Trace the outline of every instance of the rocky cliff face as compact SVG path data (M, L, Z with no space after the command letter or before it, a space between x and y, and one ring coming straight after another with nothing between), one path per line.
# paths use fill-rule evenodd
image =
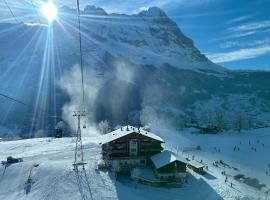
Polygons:
M202 116L211 111L213 113L222 112L229 121L237 113L241 113L256 123L268 124L269 120L269 108L270 90L265 86L270 84L270 74L266 72L233 72L225 69L213 63L194 46L193 41L184 35L176 24L160 9L154 7L135 15L108 14L102 9L88 5L82 13L82 29L83 63L85 72L87 108L90 120L97 123L103 120L109 120L113 125L129 123L155 123L172 126L180 126L184 120L204 121ZM21 106L1 98L1 111L2 126L9 124L19 124L21 127L30 123L37 129L52 126L60 117L70 121L71 111L79 107L81 97L79 69L73 66L79 63L79 52L78 37L75 10L65 7L59 10L58 20L49 26L37 24L0 24L1 29L0 40L0 61L1 73L0 77L1 91L25 102L28 106Z

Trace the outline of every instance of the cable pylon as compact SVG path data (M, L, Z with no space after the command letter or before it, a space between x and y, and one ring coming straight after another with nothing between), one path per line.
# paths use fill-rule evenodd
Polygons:
M82 166L83 170L85 167L83 166L87 163L84 162L83 148L81 134L81 117L83 117L85 116L85 112L79 111L75 111L73 115L75 117L77 117L78 121L77 131L76 135L76 139L75 156L73 166L74 166L74 170L78 170L78 167L81 166Z

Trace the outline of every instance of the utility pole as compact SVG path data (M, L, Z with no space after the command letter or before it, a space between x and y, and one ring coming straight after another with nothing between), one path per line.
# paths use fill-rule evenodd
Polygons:
M78 121L77 136L76 140L75 157L73 167L74 165L74 170L78 170L78 167L81 166L82 166L83 170L85 167L83 166L87 163L84 162L83 149L82 145L81 130L81 117L83 117L85 116L85 112L79 111L75 111L73 115L75 117L77 117Z

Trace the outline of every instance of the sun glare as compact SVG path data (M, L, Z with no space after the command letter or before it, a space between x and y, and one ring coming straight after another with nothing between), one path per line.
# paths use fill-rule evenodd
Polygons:
M56 17L58 12L56 7L51 0L47 1L49 2L44 3L42 7L42 11L43 15L47 18L49 22L52 22Z

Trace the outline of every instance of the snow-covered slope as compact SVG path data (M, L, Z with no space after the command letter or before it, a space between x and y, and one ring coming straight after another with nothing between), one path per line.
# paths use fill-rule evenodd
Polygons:
M188 183L180 188L162 188L145 186L132 182L128 178L120 177L117 181L111 172L97 170L97 163L100 157L100 147L94 138L84 138L84 144L85 158L87 163L86 170L87 181L83 173L76 174L72 169L72 165L74 153L75 138L63 138L59 139L43 138L5 142L0 142L0 160L4 160L7 156L22 157L24 161L19 163L8 166L4 173L4 167L0 166L1 177L0 182L0 199L11 200L35 199L49 200L70 199L75 200L87 197L99 200L108 199L117 199L121 200L126 199L134 200L139 199L173 199L171 200L184 199L198 200L205 199L209 200L226 199L230 200L237 199L250 199L269 198L265 192L269 190L268 185L270 184L269 177L265 175L265 170L269 171L269 160L264 156L264 152L268 152L270 148L268 129L262 129L259 131L240 134L208 135L207 137L199 134L183 133L182 134L176 133L170 138L169 134L163 132L160 136L165 136L166 144L168 148L174 150L178 147L180 153L191 158L193 154L197 160L202 159L204 164L208 165L209 169L206 175L202 176L194 173L190 171L188 175ZM241 182L234 180L232 176L242 174L247 177L256 178L262 183L267 185L260 190ZM30 188L28 187L26 195L26 181L31 167L35 163L39 163L38 167L34 168L32 177L34 182ZM222 160L232 167L236 167L238 170L224 166L215 167L211 164L217 160ZM229 178L229 182L224 184L225 176L220 173L225 170ZM241 150L234 153L233 149L236 144ZM193 150L197 145L201 145L201 150ZM250 147L257 147L257 152L253 151ZM216 152L214 146L221 151ZM232 180L233 188L229 187Z

